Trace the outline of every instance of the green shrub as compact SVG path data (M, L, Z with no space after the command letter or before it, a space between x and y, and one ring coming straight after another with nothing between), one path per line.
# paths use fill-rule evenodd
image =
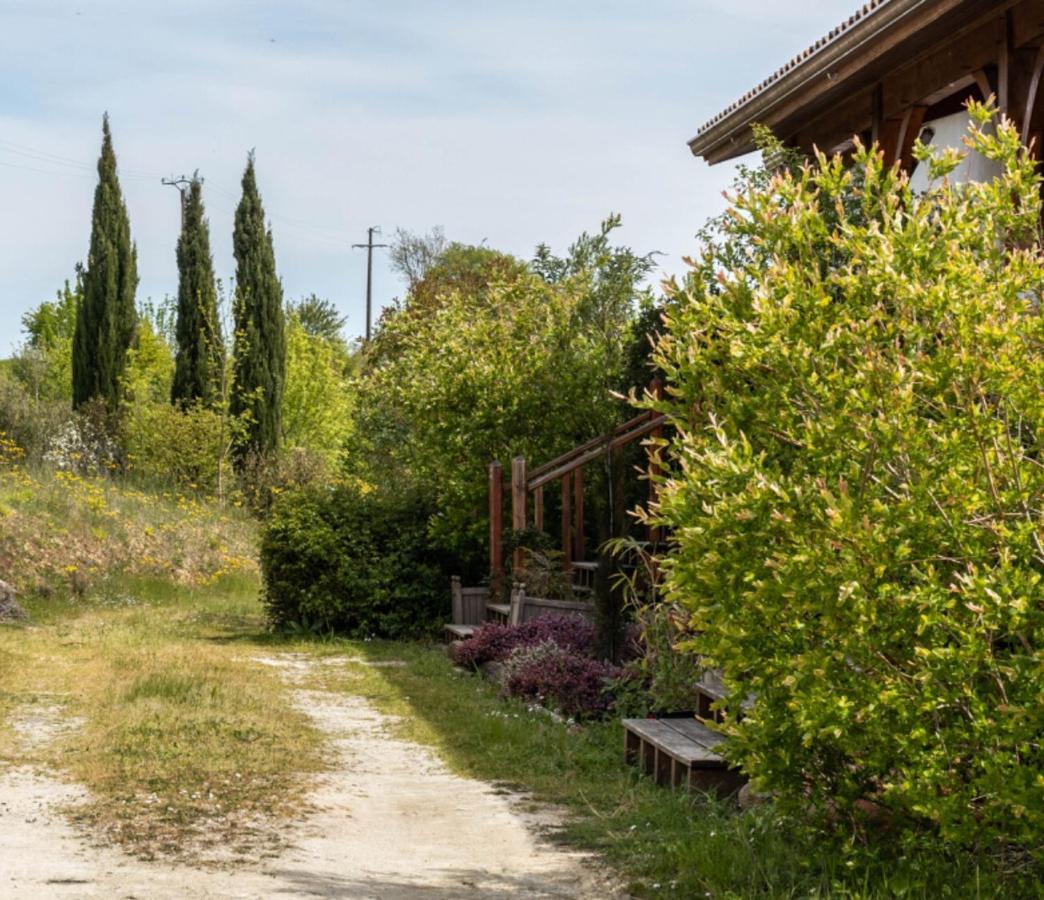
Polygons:
M274 625L336 630L354 636L402 637L424 633L448 618L450 610L450 563L431 549L425 526L431 511L427 503L417 498L395 498L342 485L328 489L314 488L283 495L275 505L262 535L261 555L267 610Z
M1011 125L991 126L989 111L977 106L969 145L1005 167L994 183L953 186L938 176L927 195L914 196L906 178L861 149L851 166L825 158L736 196L723 243L756 248L732 267L707 259L701 268L717 278L694 278L672 303L656 361L669 377L666 410L678 432L667 454L673 469L662 485L659 522L673 529L673 549L665 563L667 599L691 611L692 650L725 670L733 710L752 696L745 718L728 720L729 755L792 808L815 808L849 834L859 834L868 810L909 841L943 839L957 846L1040 854L1044 820L1044 599L1044 464L1044 335L1040 307L1044 265L1039 244L1040 178ZM932 160L921 161L941 177L958 161L956 150Z
M223 427L221 413L201 405L176 407L165 401L142 401L125 406L123 429L129 472L149 483L166 485L180 489L214 495L218 493L220 477L226 466L229 440L227 427Z

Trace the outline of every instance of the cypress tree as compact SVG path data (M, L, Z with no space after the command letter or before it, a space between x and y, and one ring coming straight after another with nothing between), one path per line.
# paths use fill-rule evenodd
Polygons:
M271 230L266 228L263 208L256 182L254 160L252 152L242 179L242 197L235 214L234 253L237 262L234 308L235 329L232 391L230 399L230 412L245 423L245 433L236 448L240 461L250 452L266 456L278 447L281 430L281 409L285 380L286 343L282 286L277 277Z
M179 279L176 331L177 352L171 395L172 403L184 406L197 401L212 406L220 400L223 347L218 321L217 295L209 237L209 227L204 215L201 180L197 176L193 177L182 207L182 228L176 251Z
M83 276L82 297L78 306L72 356L73 404L76 408L94 398L102 398L111 412L115 412L120 399L121 383L127 361L127 354L136 333L135 291L137 286L136 249L131 241L129 221L119 182L107 113L103 118L103 143L98 165L99 180L94 197L89 255Z

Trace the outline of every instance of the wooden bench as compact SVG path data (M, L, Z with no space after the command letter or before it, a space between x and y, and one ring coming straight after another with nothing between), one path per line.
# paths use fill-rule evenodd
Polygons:
M661 785L715 793L721 796L728 796L738 791L745 781L741 773L730 767L717 751L724 740L723 736L691 717L684 718L623 719L625 735L625 759L630 764L635 765Z
M533 597L526 594L525 584L515 583L512 588L510 602L506 604L487 604L486 609L489 620L511 625L518 625L548 614L573 615L593 620L595 613L594 604L588 601L576 600L564 600Z
M489 593L486 587L462 587L460 577L454 576L451 580L452 608L452 622L444 626L446 636L450 640L461 640L471 636L474 632L486 619Z

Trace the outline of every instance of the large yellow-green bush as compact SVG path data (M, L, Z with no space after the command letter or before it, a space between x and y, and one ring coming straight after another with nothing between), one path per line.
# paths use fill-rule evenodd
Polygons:
M988 110L977 106L970 147L1002 163L1004 174L991 184L951 185L945 176L956 164L956 150L920 163L935 170L934 187L920 197L873 152L858 150L851 165L821 157L798 171L781 174L735 197L720 245L730 248L728 268L713 256L674 298L656 358L670 380L665 409L676 427L658 515L675 537L665 568L667 597L691 611L691 650L725 671L733 714L749 699L745 716L727 720L729 756L792 807L815 809L856 835L867 811L910 840L932 833L956 845L1040 854L1044 820L1044 404L1044 327L1041 320L1040 179L1013 126L993 127Z

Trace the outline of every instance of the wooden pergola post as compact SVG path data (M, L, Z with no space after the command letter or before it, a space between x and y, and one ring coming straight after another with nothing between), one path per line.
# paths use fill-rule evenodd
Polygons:
M489 556L491 576L494 586L498 589L504 574L503 555L503 471L500 461L494 461L489 465L488 486L489 510Z
M534 525L536 529L542 532L544 529L544 490L543 486L538 486L534 491Z
M512 527L517 532L525 531L527 525L527 498L528 490L526 472L526 462L524 457L516 457L512 464ZM513 572L516 582L526 568L524 548L516 546L513 557Z
M583 493L584 483L583 466L576 468L573 478L574 486L574 500L573 507L575 547L573 557L575 561L580 562L584 560L584 498Z
M572 515L571 511L572 489L572 481L570 473L566 473L561 480L561 546L563 558L563 567L567 571L572 567Z

